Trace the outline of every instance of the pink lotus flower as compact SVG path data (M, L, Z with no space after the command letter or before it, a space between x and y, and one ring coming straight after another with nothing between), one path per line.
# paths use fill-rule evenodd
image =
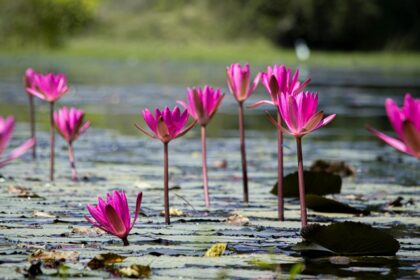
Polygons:
M72 178L75 182L78 180L77 175L75 164L73 146L73 142L90 127L90 122L83 123L84 119L84 112L75 108L71 108L63 107L57 111L59 112L54 112L54 119L55 125L57 130L64 139L68 144L69 154L69 160L72 172Z
M279 125L270 115L269 118L273 124L284 132L292 135L298 138L300 138L309 133L329 123L335 118L335 114L329 116L325 118L322 111L317 112L318 100L318 93L304 92L297 95L292 95L285 93L281 93L278 97L278 108L282 118L288 127L288 130Z
M246 153L245 141L244 118L243 102L250 96L257 86L260 78L259 74L255 77L253 82L254 83L250 84L250 68L248 64L243 67L239 64L232 64L227 69L227 80L228 86L232 94L238 103L239 107L239 128L240 138L241 160L242 165L243 187L244 202L249 203L248 182L247 168Z
M55 102L68 92L69 88L67 83L67 79L65 75L61 73L57 74L49 73L45 75L36 73L32 73L32 84L26 88L27 92L41 99L51 103Z
M305 199L305 191L303 167L302 142L302 137L307 134L327 124L335 118L335 114L329 116L325 118L323 112L317 112L318 101L318 97L317 93L305 92L298 94L290 94L286 92L279 93L277 104L278 109L289 130L284 129L281 124L275 120L268 114L269 120L280 130L294 136L297 144L298 166L299 192L301 217L302 227L307 225L307 215Z
M220 88L214 89L206 84L203 89L199 87L197 88L188 89L188 93L187 96L188 100L188 104L182 101L177 102L182 105L199 124L205 127L216 112L222 101L224 97Z
M114 191L113 194L107 194L107 199L106 203L101 197L98 197L98 204L95 206L88 204L87 209L94 220L86 216L85 217L90 223L106 232L122 239L125 247L129 245L127 238L137 219L140 211L140 207L142 199L142 192L138 193L133 222L130 221L130 212L125 192L123 191Z
M389 120L398 137L399 138L394 138L380 132L372 128L368 128L370 131L389 145L400 151L416 158L420 159L420 99L415 99L408 93L405 95L403 107L399 108L397 104L393 100L388 98L385 103L385 106Z
M214 89L206 84L203 89L199 87L198 88L188 89L188 93L187 96L188 100L188 104L182 101L177 102L186 108L190 114L201 126L202 157L203 178L204 194L206 208L210 206L210 202L208 186L207 166L206 147L206 126L210 120L216 112L222 101L224 96L219 88Z
M0 156L2 156L9 143L11 138L13 134L14 126L14 119L11 115L4 119L1 115L0 118ZM31 138L18 147L11 151L11 152L7 157L0 160L0 169L6 165L11 161L21 156L28 150L35 145L35 139Z
M55 140L53 115L54 109L54 103L60 99L64 94L68 92L67 79L64 74L57 74L49 73L45 75L41 74L34 74L32 82L32 87L26 87L27 92L37 97L50 103L50 180L53 181L54 179L54 161L55 157L54 144Z
M28 68L25 72L24 85L24 87L28 95L29 101L29 113L31 132L31 138L36 139L35 119L35 115L34 100L33 95L29 93L27 89L29 88L33 90L35 90L34 81L35 77L37 74L32 68ZM36 143L32 148L32 158L35 159L36 157Z
M290 68L286 68L285 65L275 65L272 67L268 66L266 72L261 72L260 74L262 83L265 87L271 97L271 101L269 100L261 100L248 107L255 108L264 104L268 104L277 105L278 97L278 93L296 94L300 93L306 86L310 82L310 78L302 83L298 82L299 72L298 68L293 75Z
M182 114L180 110L176 105L172 111L166 106L162 112L158 109L155 109L155 117L148 108L143 111L143 116L146 123L152 132L152 134L148 132L136 124L136 127L145 134L152 138L160 139L164 143L168 143L172 140L182 136L195 125L195 122L183 130L183 129L187 122L189 117L187 109Z
M255 78L252 84L250 84L250 68L248 64L243 67L239 64L232 64L227 69L227 76L228 86L231 92L235 98L239 103L243 102L250 96L257 86L260 79L259 73Z
M169 167L168 149L168 145L170 141L179 137L186 133L195 125L196 121L192 123L184 129L183 129L187 122L189 117L187 109L182 114L177 106L172 111L166 106L162 113L159 109L155 109L155 117L148 108L143 111L143 116L146 123L152 132L150 133L139 126L140 125L135 124L136 128L145 134L152 138L159 139L164 145L164 198L165 220L166 224L170 224L169 205L169 175L168 171Z

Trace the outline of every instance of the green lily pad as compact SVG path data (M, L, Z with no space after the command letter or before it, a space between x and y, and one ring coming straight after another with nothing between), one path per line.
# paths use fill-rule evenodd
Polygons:
M320 195L333 194L340 193L341 189L342 181L341 176L330 173L322 171L320 172L308 171L304 171L305 189L306 194L315 194ZM284 197L299 197L298 180L298 172L295 172L284 177L283 182L283 187ZM277 182L271 191L272 194L277 195Z
M298 244L293 248L297 251L299 251L304 255L309 256L332 255L357 256L388 256L395 255L400 246L398 241L390 235L378 229L374 228L367 224L352 222L344 222L340 223L335 223L325 226L318 224L311 224L305 227L301 231L301 235L306 240Z
M368 215L370 211L362 210L358 209L343 203L314 194L306 194L305 199L307 208L318 212L333 213L344 213L362 215Z

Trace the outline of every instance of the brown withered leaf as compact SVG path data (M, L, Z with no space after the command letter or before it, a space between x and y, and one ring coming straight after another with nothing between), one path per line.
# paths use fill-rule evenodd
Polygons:
M76 251L63 251L53 250L49 251L41 249L39 249L35 251L28 257L28 262L36 261L40 261L44 262L44 266L49 267L56 267L59 263L67 261L71 262L75 262L79 260L80 253Z
M226 223L233 225L241 226L248 225L249 223L249 218L240 214L236 213L232 213L226 220Z
M319 159L314 162L313 163L310 168L310 171L320 172L322 171L331 173L342 176L343 177L353 176L357 174L356 173L355 169L351 166L343 161L328 161Z
M152 273L150 266L141 265L137 264L134 264L130 266L117 269L117 273L121 276L123 277L134 278L147 278L151 276L151 271Z
M101 254L97 255L91 260L89 261L87 265L90 269L94 270L106 267L115 263L121 263L127 257L112 253L104 253L106 254Z
M223 159L225 160L219 160L214 162L213 165L215 168L222 169L226 169L228 165L227 160Z
M222 255L226 249L227 247L227 243L216 243L209 248L204 255L206 257L217 257Z
M101 235L105 233L106 232L101 229L96 227L73 227L71 233L76 234L96 235Z
M28 188L27 188L20 186L16 186L12 185L8 187L8 193L16 195L17 197L32 198L40 198L42 197L33 192Z

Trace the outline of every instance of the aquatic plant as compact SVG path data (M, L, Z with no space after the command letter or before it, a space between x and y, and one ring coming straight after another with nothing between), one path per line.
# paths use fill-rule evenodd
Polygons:
M28 94L29 110L30 125L31 133L31 138L36 139L35 117L34 99L32 94L31 94L26 90L27 96ZM32 68L28 68L25 72L24 81L24 85L25 89L30 88L34 89L34 83L33 81L36 73ZM32 158L36 160L36 143L35 143L32 148Z
M179 107L175 106L172 111L166 106L163 111L155 108L155 117L149 109L145 109L143 112L143 117L147 125L152 132L151 133L142 128L137 124L135 124L136 128L148 136L160 140L164 145L164 200L165 222L170 225L169 200L169 187L168 164L168 143L172 140L182 136L190 130L196 123L196 120L184 129L182 129L186 126L189 116L188 111L184 110L181 114Z
M243 104L246 99L250 96L257 86L259 82L260 76L259 74L255 77L252 83L250 81L251 77L250 68L248 64L243 67L239 64L231 64L227 69L227 83L230 91L238 103L239 107L239 124L240 138L241 160L242 164L243 184L243 188L244 202L247 203L249 202L248 185L247 164L246 157L245 136L244 123L244 115Z
M336 115L334 114L324 118L324 113L321 111L317 112L318 100L318 93L304 92L300 94L279 93L276 104L280 113L282 120L286 123L288 130L286 129L274 119L271 115L267 114L269 119L278 129L295 137L297 145L298 165L299 191L301 218L302 227L307 225L307 218L305 200L305 191L303 165L302 146L302 137L315 130L324 126L334 119Z
M34 73L32 81L33 82L32 87L25 88L27 92L41 99L42 100L47 101L50 105L50 180L53 181L54 179L54 136L55 138L54 129L54 120L53 116L54 110L54 105L62 96L68 92L69 88L67 83L67 79L65 75L61 73L57 74L49 73L44 75L42 74Z
M73 142L90 127L90 121L84 122L84 117L85 115L83 111L76 108L68 108L64 106L56 112L54 112L54 120L56 129L63 138L68 144L69 159L72 175L73 182L78 180L78 178L75 163L73 146Z
M368 127L369 131L389 145L400 151L416 158L420 159L420 98L414 99L409 92L405 94L403 107L399 108L395 101L389 98L385 102L385 106L388 118L398 138L391 137L375 129Z
M128 238L127 239L129 233L133 227L138 217L139 212L142 199L142 192L138 192L134 217L132 224L130 220L131 217L125 192L123 191L113 191L112 194L107 193L106 198L106 202L100 197L98 197L98 204L95 206L88 204L87 209L92 217L93 219L86 216L84 217L95 226L110 234L120 238L123 242L125 247L129 245Z
M249 106L249 108L255 108L264 104L268 104L276 106L278 102L277 102L279 93L294 94L300 93L310 81L310 78L302 83L298 82L299 72L297 68L292 77L292 72L290 68L286 68L285 65L275 65L272 67L268 65L266 72L261 72L261 81L269 94L270 94L271 100L261 100ZM284 169L283 166L283 133L281 130L277 130L277 140L278 147L277 162L278 160L277 176L278 216L279 221L284 221L284 209L283 186ZM281 117L279 111L277 111L277 122L280 126L282 123Z
M204 195L205 203L206 207L210 207L210 202L208 184L207 164L206 141L206 127L209 122L213 116L216 112L222 101L224 96L219 88L214 89L206 84L203 88L196 88L188 89L187 96L188 104L182 101L178 101L184 108L188 110L189 114L201 125L201 133L202 155L202 169L203 177Z
M15 121L13 116L9 116L6 118L0 116L0 156L2 156L9 143L12 137L14 128ZM36 141L34 138L31 138L18 147L11 151L11 153L5 158L0 158L0 169L6 165L11 161L21 156L28 150L34 146Z

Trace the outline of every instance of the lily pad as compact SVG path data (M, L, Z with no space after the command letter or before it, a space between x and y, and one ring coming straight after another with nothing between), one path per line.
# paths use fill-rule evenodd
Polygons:
M369 211L365 210L361 210L340 202L330 199L318 195L310 194L306 194L305 199L307 208L318 212L333 213L344 213L362 215L368 215Z
M318 224L312 224L305 227L301 230L301 234L305 241L298 244L293 248L297 251L299 251L304 255L310 256L331 255L358 256L389 256L394 255L398 251L400 246L398 241L388 234L367 224L352 222L343 222L341 223L335 223L325 226Z
M304 171L305 189L306 194L315 194L320 195L333 194L340 193L341 189L342 181L341 176L330 173L322 171L320 172L308 171ZM299 197L298 182L298 172L295 172L286 176L283 181L284 195L286 197ZM277 182L271 191L272 194L277 195Z

